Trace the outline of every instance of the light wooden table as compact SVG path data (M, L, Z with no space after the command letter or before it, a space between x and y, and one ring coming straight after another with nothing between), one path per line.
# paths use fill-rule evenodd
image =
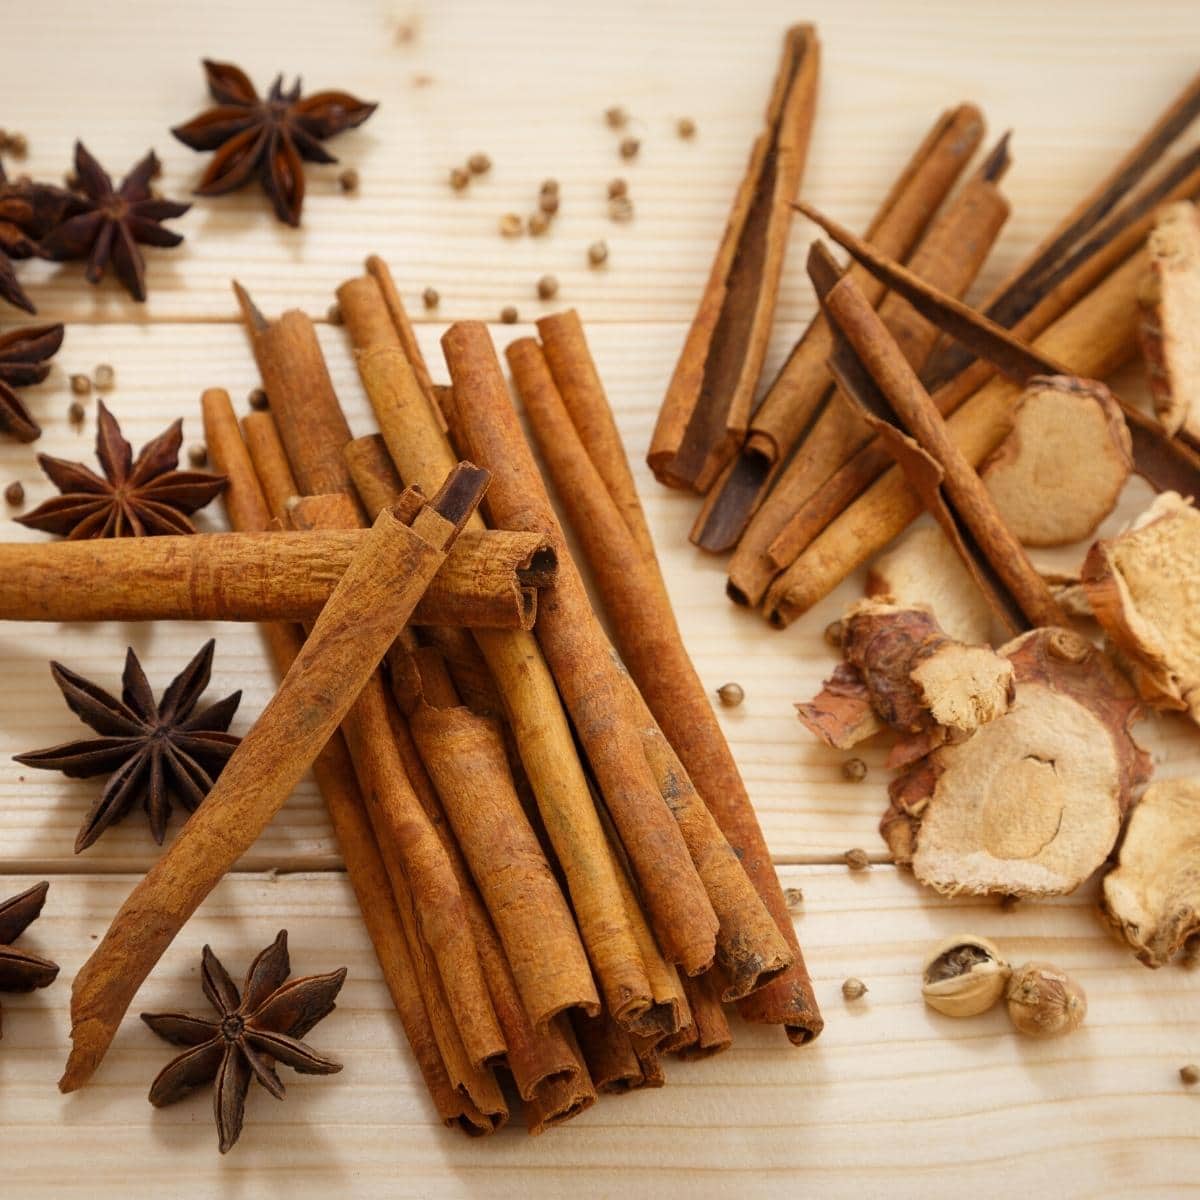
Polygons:
M517 1128L480 1144L436 1127L363 933L317 795L307 783L176 941L134 1008L201 1007L197 952L209 940L235 973L285 925L299 972L350 966L340 1005L311 1040L347 1065L335 1080L289 1076L286 1105L254 1093L242 1142L221 1160L205 1097L154 1112L144 1093L170 1049L130 1019L93 1085L67 1099L58 1094L71 977L156 848L135 816L78 859L70 847L95 784L18 768L10 754L80 735L45 668L51 657L116 686L125 644L133 644L159 688L213 630L189 626L0 628L0 893L40 877L53 879L45 914L24 941L63 963L58 983L28 997L7 997L0 1067L0 1194L27 1197L746 1195L880 1197L1179 1195L1198 1186L1200 1097L1180 1087L1178 1066L1200 1058L1195 976L1176 968L1150 974L1109 938L1087 893L1036 908L936 901L889 865L875 830L886 777L876 753L865 783L844 783L837 756L812 744L791 713L832 664L820 632L855 590L855 581L783 636L724 601L721 566L686 545L694 502L653 486L641 464L651 425L758 123L786 22L815 19L824 41L822 99L804 191L821 208L857 227L937 110L967 97L983 106L994 134L1013 127L1012 219L982 286L1008 268L1139 133L1196 68L1200 5L1177 3L835 3L577 3L395 2L143 4L11 4L5 16L0 120L28 134L33 174L60 177L77 135L116 173L153 146L164 161L163 191L182 198L205 163L166 132L204 106L200 56L237 60L263 86L279 68L383 102L374 120L332 147L363 176L360 195L340 195L334 167L312 170L302 233L275 224L255 190L198 205L178 224L185 246L148 255L149 303L135 306L115 286L87 287L79 266L34 265L22 273L44 317L69 322L51 381L27 395L46 431L36 450L89 459L92 440L68 427L66 375L111 362L119 382L109 401L136 445L183 413L188 440L200 438L197 398L203 386L224 385L239 399L257 382L228 283L237 275L269 314L293 305L323 315L336 285L372 251L386 255L415 314L426 284L441 291L441 310L419 330L434 363L443 322L518 305L524 319L541 313L534 280L549 270L581 312L630 449L690 648L708 685L738 679L748 700L723 718L786 884L805 891L797 921L828 1024L818 1044L796 1052L770 1031L738 1029L735 1049L709 1063L670 1065L667 1089L604 1102L568 1127L533 1141ZM1090 994L1088 1025L1071 1039L1042 1045L1018 1041L1001 1012L958 1024L924 1010L916 970L929 942L964 927L997 937L1015 958L1050 958L1077 974ZM213 691L246 690L235 729L244 730L270 694L273 682L254 628L221 626ZM500 213L529 211L545 176L562 181L563 209L549 237L507 242L495 234ZM1167 720L1144 735L1162 773L1196 770L1196 730ZM811 296L794 253L783 290L772 362L777 362L811 312ZM323 325L321 338L356 431L371 427L340 329ZM0 484L20 477L33 505L50 493L29 447L0 443ZM644 146L637 163L622 163L600 114L614 102L629 108ZM478 148L493 156L493 172L460 197L445 186L446 171ZM603 185L614 174L628 176L638 216L629 226L606 221ZM835 864L847 847L865 846L879 862L859 876ZM612 251L605 271L588 270L584 248L604 236ZM867 998L847 1006L839 985L850 974L869 983ZM694 142L674 137L679 115L698 121Z

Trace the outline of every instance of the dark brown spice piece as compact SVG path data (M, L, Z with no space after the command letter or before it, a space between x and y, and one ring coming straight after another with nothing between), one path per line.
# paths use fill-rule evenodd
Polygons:
M265 100L260 98L246 74L232 64L203 60L209 91L217 105L171 131L177 139L196 150L216 152L195 190L197 195L214 196L236 191L257 176L281 221L296 227L300 221L305 190L304 161L329 164L338 161L319 143L365 122L378 107L343 91L324 91L302 98L299 80L285 93L282 74L275 79Z
M324 1057L300 1039L335 1008L335 1001L346 976L345 967L327 974L291 979L286 930L282 930L273 944L258 955L248 971L241 993L211 949L205 945L202 958L202 985L205 996L218 1015L217 1021L181 1013L141 1014L143 1020L160 1038L186 1049L160 1072L150 1088L149 1099L158 1108L177 1102L204 1083L215 1082L214 1108L222 1155L236 1143L243 1127L246 1094L253 1077L276 1099L283 1099L286 1091L275 1067L280 1062L303 1074L332 1074L341 1071L342 1064Z
M588 249L588 258L590 265L597 267L602 265L607 261L608 255L608 249L607 244L603 241L598 241L591 244Z
M548 216L554 216L558 211L560 202L560 198L557 192L549 192L543 191L539 196L538 202L540 211Z
M491 169L492 163L490 158L486 153L480 152L476 152L469 157L467 161L468 170L475 175L481 175L486 173Z
M73 394L80 396L85 396L90 394L92 389L92 381L87 375L77 373L70 376L69 385Z
M342 191L346 193L353 193L358 191L360 184L360 176L358 170L354 168L347 168L340 173L338 177L338 182Z
M18 328L0 336L0 430L24 442L30 442L39 437L41 430L14 389L42 382L50 371L49 361L61 346L65 328L61 324Z
M627 125L629 117L627 111L621 106L611 106L605 112L605 118L606 122L610 128L617 129L623 128Z
M258 411L263 411L267 410L269 406L269 402L267 394L263 388L255 388L248 394L248 403L251 409Z
M549 300L554 298L558 294L559 286L557 279L552 275L545 275L538 280L537 287L537 293L539 298L543 300Z
M679 119L676 126L676 130L679 137L686 140L694 137L696 132L696 124L694 120L687 117Z
M78 400L74 400L69 404L67 414L69 423L76 428L81 428L86 419L86 410L83 404Z
M440 296L437 290L432 287L426 287L422 294L422 298L424 307L431 310L437 308L440 302Z
M619 177L611 179L607 187L607 195L609 199L615 199L626 196L628 192L628 185L626 179Z
M225 476L202 472L176 470L182 438L182 420L177 420L166 431L146 444L134 459L130 444L122 437L118 423L101 401L98 408L97 457L104 473L102 477L83 464L39 454L38 463L62 494L15 520L27 527L75 539L195 533L195 527L187 517L219 495L227 483Z
M16 159L21 160L25 158L28 152L28 140L24 134L17 132L5 134L4 149Z
M41 913L49 886L48 882L44 881L0 903L0 991L23 993L47 986L56 979L59 969L58 965L29 951L16 948L11 945L20 935Z
M450 170L448 177L448 181L451 188L456 191L462 191L467 188L470 181L470 174L466 169L459 167L455 167Z
M518 312L515 306L508 305L501 310L500 317L500 322L507 324L513 324L517 322L518 318Z
M90 846L107 828L123 819L139 801L147 814L155 841L161 845L174 799L190 812L203 800L241 739L227 732L241 698L240 690L197 711L197 704L209 682L215 641L209 640L171 683L157 702L134 650L127 650L120 699L55 661L50 670L70 709L100 736L14 756L23 765L62 772L72 779L110 774L103 791L83 822L75 843L76 854Z
M38 241L59 223L72 197L62 189L24 179L9 183L0 162L0 299L31 313L35 311L35 307L18 283L11 260L19 260L42 255Z
M12 506L18 506L24 503L25 496L24 487L20 481L14 481L5 488L4 495L5 501Z
M200 468L206 466L208 461L208 454L207 447L202 443L195 443L188 447L188 460L191 465Z
M625 159L632 159L636 157L640 149L640 141L632 137L626 137L621 140L619 150L621 157Z
M115 190L111 178L79 141L75 147L75 168L82 194L71 197L63 221L42 240L41 248L47 257L59 261L87 258L86 277L93 285L101 281L110 263L124 288L139 302L146 299L145 266L139 243L167 248L179 245L184 237L165 228L162 221L184 215L192 206L155 196L148 185L161 169L153 150L132 168Z

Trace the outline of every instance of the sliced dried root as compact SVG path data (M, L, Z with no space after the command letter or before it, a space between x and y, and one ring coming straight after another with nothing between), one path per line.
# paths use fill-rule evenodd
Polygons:
M1200 930L1200 780L1162 780L1149 787L1130 816L1119 852L1118 866L1105 877L1100 908L1143 963L1153 968L1167 964Z
M1123 535L1095 543L1084 562L1083 582L1096 619L1126 661L1140 695L1154 707L1187 711L1192 720L1200 724L1200 514L1176 492L1163 492Z
M1172 436L1181 433L1193 440L1200 438L1200 213L1194 203L1182 201L1163 207L1147 240L1149 271L1138 296L1143 312L1139 333L1157 415L1166 432Z
M1151 763L1129 732L1141 709L1137 698L1107 657L1078 634L1062 629L1039 629L1017 638L1000 652L1015 668L1016 700L1005 714L980 728L968 741L939 747L891 784L891 805L879 826L897 861L911 863L917 879L941 893L1037 897L1069 893L1102 865L1111 850L1136 788L1149 777Z
M1133 468L1131 437L1118 402L1102 383L1066 376L1039 376L1031 380L1018 401L1011 431L981 467L980 473L1002 516L1023 545L1039 547L1065 546L1090 536L1113 509Z
M872 708L869 694L861 675L854 667L841 662L816 696L810 702L799 702L795 705L800 721L819 739L835 749L849 749L881 731L884 727Z

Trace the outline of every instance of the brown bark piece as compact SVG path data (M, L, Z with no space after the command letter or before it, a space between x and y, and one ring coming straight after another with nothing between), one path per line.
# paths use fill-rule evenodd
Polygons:
M1133 468L1131 436L1118 402L1104 384L1075 377L1041 375L1031 380L1017 403L1012 430L980 468L981 475L1002 517L1023 545L1039 547L1063 546L1089 537L1113 509Z
M1200 931L1200 779L1160 780L1149 788L1130 816L1115 869L1104 878L1101 909L1145 965L1155 968L1166 964Z
M1200 723L1200 624L1197 620L1197 583L1200 578L1200 516L1191 503L1171 491L1160 494L1129 530L1115 538L1096 542L1084 563L1083 582L1096 619L1126 659L1139 694L1154 707L1186 711L1193 721Z
M872 706L868 689L859 671L846 663L841 662L813 700L795 704L800 721L817 737L833 748L847 750L880 732L883 727Z
M1147 363L1149 382L1158 416L1168 435L1181 434L1192 440L1200 439L1200 212L1195 204L1184 200L1161 209L1146 244L1150 268L1138 295L1143 314L1138 333Z

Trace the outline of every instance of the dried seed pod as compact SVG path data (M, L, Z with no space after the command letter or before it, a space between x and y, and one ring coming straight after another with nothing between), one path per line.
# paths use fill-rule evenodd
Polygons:
M1081 986L1063 971L1047 963L1029 962L1015 969L1008 982L1006 993L1007 1009L1016 1029L1024 1035L1036 1038L1052 1038L1072 1032L1082 1024L1087 1012L1086 996Z
M717 689L717 694L722 705L726 707L736 707L742 704L745 698L744 688L736 682L727 682Z
M868 993L868 987L858 978L850 977L843 981L841 989L843 997L848 1001L858 1000Z
M468 171L461 167L454 167L449 172L448 177L448 181L451 188L456 191L463 191L469 185L470 179L470 175Z
M608 260L608 249L607 244L603 241L596 241L589 246L588 251L588 261L591 266L596 267L603 265Z
M1088 538L1112 511L1133 468L1131 437L1119 404L1104 384L1065 376L1044 376L1031 379L1017 402L1011 431L979 469L980 473L1002 517L1022 544L1038 547L1062 546Z
M522 220L517 214L509 212L501 216L497 227L502 237L513 238L520 236L524 227Z
M1005 993L1011 969L994 944L986 939L968 934L960 934L947 939L938 945L925 961L922 970L922 994L927 1005L942 1014L954 1017L968 1017L978 1015L993 1007Z
M436 309L440 302L440 296L437 290L432 287L427 287L423 290L422 297L422 301L425 309L430 310Z
M554 275L544 275L538 280L536 289L538 297L543 300L549 300L554 298L558 294L559 286L558 281Z
M467 161L467 169L473 175L482 175L487 173L491 169L492 163L490 158L486 153L480 152L471 154Z

